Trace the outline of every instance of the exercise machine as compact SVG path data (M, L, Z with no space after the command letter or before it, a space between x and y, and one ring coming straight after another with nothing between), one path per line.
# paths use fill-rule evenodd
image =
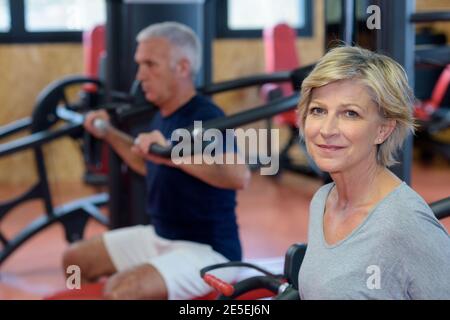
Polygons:
M44 155L42 147L46 144L63 137L70 137L74 139L80 139L83 132L83 117L72 110L77 107L69 103L67 92L72 88L82 85L90 84L99 89L103 87L102 83L93 78L78 76L70 76L52 83L43 90L38 97L31 117L22 119L0 128L0 140L20 131L30 130L30 135L0 144L0 158L25 150L33 150L38 176L38 181L24 193L12 199L0 202L0 222L15 207L28 201L37 199L43 202L45 209L44 215L32 222L13 238L9 240L0 230L0 242L2 246L0 253L0 265L4 262L13 252L33 236L55 223L59 223L63 225L67 241L71 242L81 239L88 219L92 218L104 225L108 225L108 219L101 213L99 208L103 206L108 202L109 196L105 192L71 202L54 208L50 191ZM56 126L62 122L62 126Z
M256 265L243 262L232 262L214 265L203 268L200 272L201 278L219 293L217 299L222 300L229 300L253 298L265 298L270 295L274 300L300 300L298 282L298 277L301 265L307 250L307 244L294 244L286 251L283 274L275 274ZM256 275L233 284L228 283L208 273L213 270L229 267L239 267L250 268L258 271L261 275ZM432 203L431 202L430 206L436 218L441 220L450 217L450 197L448 197ZM267 294L268 290L272 295ZM261 290L265 290L262 295Z

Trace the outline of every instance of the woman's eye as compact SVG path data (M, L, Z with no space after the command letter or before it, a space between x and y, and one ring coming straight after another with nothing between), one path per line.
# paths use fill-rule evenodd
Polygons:
M346 112L345 110L345 115L350 118L354 118L359 117L359 114L356 112L351 110L347 110Z
M320 115L324 113L324 110L322 108L316 107L311 107L309 111L309 114L316 115Z

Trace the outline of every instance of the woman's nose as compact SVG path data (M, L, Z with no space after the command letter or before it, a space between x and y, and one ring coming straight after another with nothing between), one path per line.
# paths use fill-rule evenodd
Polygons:
M338 119L334 116L330 114L328 114L323 120L323 121L320 128L320 134L325 137L333 136L334 135L338 134L339 130L339 126Z

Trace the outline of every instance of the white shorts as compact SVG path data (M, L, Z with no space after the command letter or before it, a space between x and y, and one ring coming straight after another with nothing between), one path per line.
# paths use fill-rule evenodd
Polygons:
M187 241L169 240L162 238L155 233L153 226L135 226L109 231L103 235L104 243L116 269L122 271L138 265L149 263L158 270L165 282L168 292L168 298L172 300L191 299L203 296L213 291L203 280L200 276L200 269L206 266L230 261L221 254L213 250L210 245ZM234 282L238 274L238 268L224 268L210 272L218 277L228 282Z

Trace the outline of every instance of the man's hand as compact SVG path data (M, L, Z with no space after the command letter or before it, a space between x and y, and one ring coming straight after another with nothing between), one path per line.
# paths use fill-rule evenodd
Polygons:
M101 119L107 123L109 126L110 122L110 118L106 111L104 110L99 110L97 111L92 111L88 113L85 117L84 123L84 127L88 132L94 136L99 139L103 139L106 135L106 131L100 131L94 127L94 120L97 119Z
M151 145L155 143L167 147L168 143L160 131L155 130L149 133L145 133L139 134L135 140L134 145L131 150L143 158L156 164L161 164L174 167L175 165L170 158L165 158L155 155L149 153L149 149Z

